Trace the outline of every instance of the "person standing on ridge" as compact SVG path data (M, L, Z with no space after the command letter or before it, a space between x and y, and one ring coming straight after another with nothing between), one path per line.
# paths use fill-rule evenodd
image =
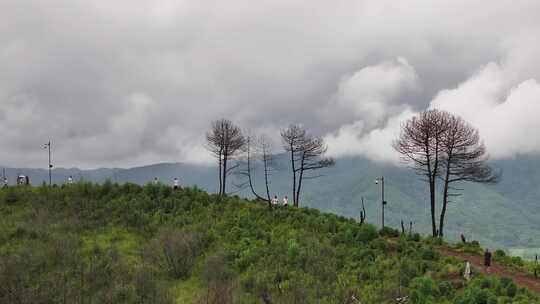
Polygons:
M492 253L486 248L484 255L484 265L486 268L486 272L489 272L491 264L492 257Z
M180 188L179 184L179 180L176 176L173 180L173 188L174 190L178 190Z
M283 199L283 206L286 207L288 206L288 198L286 195Z
M158 177L154 177L153 184L156 185L159 183Z
M67 184L71 184L69 185L73 184L73 177L70 175L68 178L67 182L69 183Z
M278 204L278 199L277 195L275 195L271 202L273 206L277 206Z

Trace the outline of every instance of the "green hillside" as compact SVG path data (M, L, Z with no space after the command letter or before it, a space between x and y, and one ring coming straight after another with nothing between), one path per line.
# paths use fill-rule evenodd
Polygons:
M69 186L55 187L8 187L0 191L0 303L378 303L395 303L398 297L408 296L408 303L540 303L539 299L528 291L518 287L510 279L499 279L478 274L468 283L462 277L463 263L453 258L441 256L432 240L422 239L416 233L401 235L389 229L379 233L371 224L360 225L355 220L311 209L280 208L272 211L263 204L234 197L220 199L194 187L174 192L169 186L155 185L77 183Z
M513 159L494 161L493 165L503 171L501 183L491 186L467 184L458 186L464 189L462 196L455 198L449 206L445 236L448 241L456 241L462 233L470 239L475 239L492 248L505 248L512 252L535 252L539 254L540 242L540 213L536 211L540 205L537 199L540 195L540 157L520 156ZM320 178L306 181L301 205L345 216L358 218L361 198L364 197L369 220L373 224L380 225L380 188L374 184L374 178L384 175L386 182L386 196L388 203L386 221L388 225L396 228L400 226L400 221L413 222L416 230L423 233L429 233L431 229L429 217L428 194L427 186L409 169L371 161L362 157L339 158L336 166L323 172L324 176ZM94 170L60 169L53 170L53 183L63 184L70 174L76 179L81 179L100 183L106 180L144 184L157 177L164 183L170 183L173 177L179 177L184 185L196 185L202 189L212 192L216 190L217 174L215 167L175 163L166 163L127 169L100 169ZM283 155L276 155L270 186L272 194L292 197L288 159ZM30 175L35 186L48 179L47 170L31 169L6 169L7 173L13 183L15 176L20 173ZM232 175L228 191L249 198L253 197L249 191L237 189L234 185L241 183ZM262 170L256 166L254 171L256 188L260 193L264 193Z

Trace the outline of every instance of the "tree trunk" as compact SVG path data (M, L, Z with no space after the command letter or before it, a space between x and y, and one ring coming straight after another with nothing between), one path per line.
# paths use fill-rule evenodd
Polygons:
M268 170L268 160L266 154L264 156L263 154L264 171L265 183L267 198L269 208L272 209L271 198L269 189Z
M427 175L429 184L430 196L430 208L432 224L432 233L433 237L436 237L437 232L437 228L435 214L435 180L436 176L433 174L432 170L431 161L431 157L429 149L429 139L426 139L425 145L425 149L427 164Z
M299 202L300 194L302 183L302 179L304 170L300 170L300 172L298 184L296 195L296 198L295 207L299 207Z
M219 171L219 188L218 192L221 197L222 183L222 155L221 151L220 151L218 163Z
M431 219L433 227L433 236L436 237L439 235L439 231L437 228L437 221L435 216L436 212L435 208L436 204L435 197L435 191L437 191L435 184L437 178L439 166L439 139L435 137L435 162L433 165L433 176L431 179L432 184L431 189L431 204L432 208L431 215L432 219Z
M297 206L296 197L295 192L296 194L296 171L294 157L294 147L293 143L290 144L291 156L291 162L293 178L293 187L292 191L293 197L293 206Z
M250 189L252 193L256 198L262 200L266 200L257 194L254 188L251 172L251 160L250 147L248 142L247 153L247 167L248 181ZM266 170L266 165L265 168Z
M295 207L298 207L299 205L300 192L301 190L303 176L305 163L305 159L304 155L306 154L302 154L302 157L299 170L300 170L300 173L298 181L298 186L296 190L296 196L295 203Z
M437 227L436 218L435 213L436 215L435 206L435 182L434 180L430 180L430 207L432 223L432 233L433 237L437 237Z
M226 186L227 168L227 161L228 163L227 155L227 151L225 150L223 158L223 163L222 182L223 180L222 185L221 196L225 196L226 194Z
M439 227L438 236L443 239L444 233L444 223L448 200L448 180L445 180L445 182L443 194L443 201L439 222Z
M439 221L439 237L443 239L444 233L443 231L444 227L444 220L448 202L448 198L449 192L448 194L449 186L450 174L452 158L452 151L450 151L450 155L448 157L446 167L446 171L444 183L443 196L443 201L442 208Z

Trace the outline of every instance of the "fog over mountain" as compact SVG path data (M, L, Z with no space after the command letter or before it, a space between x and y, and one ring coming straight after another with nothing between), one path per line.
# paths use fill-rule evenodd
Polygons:
M247 129L268 134L277 144L279 129L291 123L301 123L314 132L327 138L331 154L337 156L363 156L375 160L393 161L397 158L389 146L402 120L426 108L441 108L457 113L479 128L493 159L510 159L518 154L538 155L540 141L530 139L531 131L539 128L540 98L540 41L540 1L455 1L444 3L417 0L404 2L372 0L360 1L193 1L147 0L137 1L5 0L0 2L0 132L0 161L12 167L39 167L48 161L40 146L50 138L53 142L53 162L60 167L125 167L162 162L207 163L210 158L203 147L204 135L212 119L227 117Z

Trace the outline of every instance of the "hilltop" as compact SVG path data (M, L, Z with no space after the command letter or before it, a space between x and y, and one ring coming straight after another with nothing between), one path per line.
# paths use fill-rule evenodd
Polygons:
M494 167L501 169L504 177L498 185L463 185L463 195L454 199L449 207L446 238L450 241L456 241L462 232L470 239L479 240L488 247L509 249L520 248L529 248L530 253L539 253L535 248L540 248L540 239L537 232L540 228L540 215L537 211L540 192L540 157L526 156L519 156L514 159L493 161ZM387 224L396 228L400 226L400 221L413 222L416 230L427 234L430 230L427 188L411 170L390 165L374 162L364 158L339 158L336 167L324 171L324 177L306 182L302 205L348 217L358 218L361 198L364 196L369 222L380 225L380 188L372 183L377 176L384 175L386 180L387 216ZM114 168L104 168L92 170L68 169L53 169L53 183L63 184L70 174L77 180L82 179L87 181L102 182L108 179L112 181L136 183L142 185L157 177L164 183L169 183L173 177L179 177L184 185L195 186L213 193L217 186L217 171L215 167L180 163L163 163L126 169ZM276 170L272 173L270 189L272 193L281 196L290 194L289 162L284 155L276 155L275 160ZM49 179L47 171L40 169L14 169L7 169L7 174L13 179L15 175L21 173L29 175L35 185ZM239 182L233 178L228 190L248 198L253 196L246 190L239 191L233 186ZM263 186L261 171L256 168L256 187L262 194ZM526 255L528 250L521 250L520 253Z
M461 260L440 254L447 245L431 239L424 239L416 232L402 234L392 229L378 230L371 224L359 224L353 219L306 208L279 208L271 210L264 204L235 197L220 198L193 187L175 191L167 186L158 185L114 184L108 182L102 185L83 183L59 187L12 187L0 190L0 303L378 303L395 303L395 298L406 297L410 303L540 303L538 297L517 285L510 279L483 275L475 269L472 281L466 282L462 276L464 264ZM497 260L522 271L531 271L525 262L497 253ZM454 249L475 254L482 250L474 242Z

